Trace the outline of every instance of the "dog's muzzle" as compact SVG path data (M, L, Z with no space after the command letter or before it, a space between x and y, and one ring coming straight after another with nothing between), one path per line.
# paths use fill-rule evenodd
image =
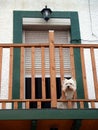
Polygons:
M67 86L67 90L69 90L73 91L73 88L71 86Z

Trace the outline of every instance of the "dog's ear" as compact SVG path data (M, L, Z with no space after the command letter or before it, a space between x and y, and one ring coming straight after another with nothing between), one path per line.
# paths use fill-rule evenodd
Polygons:
M65 77L65 79L69 80L73 77Z

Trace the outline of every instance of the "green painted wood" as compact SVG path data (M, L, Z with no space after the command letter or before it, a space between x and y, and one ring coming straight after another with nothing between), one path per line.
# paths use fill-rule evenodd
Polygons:
M51 14L51 18L56 18L61 19L59 18L63 19L68 18L71 20L71 43L75 42L77 43L81 43L80 32L79 25L78 14L77 12L73 12L69 11L70 12L66 11L53 11L52 16ZM22 41L22 19L23 17L30 18L42 18L42 16L40 12L41 11L16 11L12 12L14 13L14 21L13 19L14 27L13 42L16 43L21 43Z
M78 110L65 110L49 109L44 109L40 110L36 109L31 109L29 110L0 110L0 120L32 120L47 119L98 119L98 111L97 109L93 109L91 110L92 109L86 110L82 109L80 110L76 109Z
M20 91L19 92L20 86L20 49L18 48L16 49L14 49L14 55L13 64L14 68L13 73L13 86L14 86L12 91L12 95L13 99L19 99Z
M15 43L21 43L22 41L22 18L21 13L18 12L20 11L16 12L18 11L14 11L13 18L13 43L17 44Z
M81 42L80 30L79 23L78 13L77 12L73 12L72 14L71 12L71 43L80 44Z
M76 73L77 85L77 93L78 91L77 95L79 99L80 99L84 98L84 94L83 85L82 74L81 63L80 54L80 50L81 49L77 48L73 50L75 51L74 52L75 66Z

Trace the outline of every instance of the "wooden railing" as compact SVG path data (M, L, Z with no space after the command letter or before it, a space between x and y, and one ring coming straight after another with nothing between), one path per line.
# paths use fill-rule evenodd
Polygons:
M36 108L41 109L42 107L42 102L50 102L50 107L52 108L56 108L57 104L57 102L67 102L68 104L68 109L71 109L72 107L72 103L74 102L78 104L78 108L80 109L84 109L85 108L85 104L88 104L88 110L89 108L93 108L95 109L98 102L98 86L97 65L95 55L95 50L97 50L98 48L98 44L54 44L54 34L55 33L51 32L49 34L49 43L47 44L0 44L0 88L2 91L2 72L3 74L2 66L3 54L3 50L4 48L8 48L9 50L9 65L8 92L8 97L7 99L3 99L2 96L0 100L1 105L1 109L6 109L6 104L8 104L9 103L11 107L7 108L10 109L18 109L19 107L19 103L24 104L24 109L30 109L30 105L32 102L36 102L37 106ZM67 100L57 99L56 76L55 57L55 48L58 48L59 52L60 70L59 73L60 71L59 77L60 75L60 80L64 79L65 73L64 67L64 63L63 52L62 53L63 48L68 48L70 53L70 66L71 76L75 78L76 78L75 67L74 53L74 49L78 48L80 52L80 57L82 69L83 88L84 92L84 99L78 99ZM14 56L14 49L16 48L20 48L20 94L20 99L13 99L12 95L13 83L13 74L14 68L13 64ZM31 78L31 90L32 90L30 99L25 99L24 93L25 89L25 66L25 61L24 63L25 57L25 48L31 48L32 67ZM35 68L35 63L34 65L35 57L35 52L34 54L35 48L40 48L41 50L41 67L42 90L42 94L41 92L42 97L38 99L36 98L35 91L36 87L35 82L35 73L36 75ZM89 50L90 58L91 59L92 73L94 88L95 98L89 98L88 86L89 84L87 80L86 64L84 51L87 51L85 50ZM46 98L45 78L46 74L45 69L45 48L48 48L49 50L49 58L50 66L49 70L50 74L50 98Z

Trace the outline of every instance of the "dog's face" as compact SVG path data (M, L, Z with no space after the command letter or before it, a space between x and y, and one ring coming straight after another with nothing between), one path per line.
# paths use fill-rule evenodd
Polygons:
M76 83L75 79L72 78L68 79L65 78L62 82L62 90L63 92L70 91L76 91Z

